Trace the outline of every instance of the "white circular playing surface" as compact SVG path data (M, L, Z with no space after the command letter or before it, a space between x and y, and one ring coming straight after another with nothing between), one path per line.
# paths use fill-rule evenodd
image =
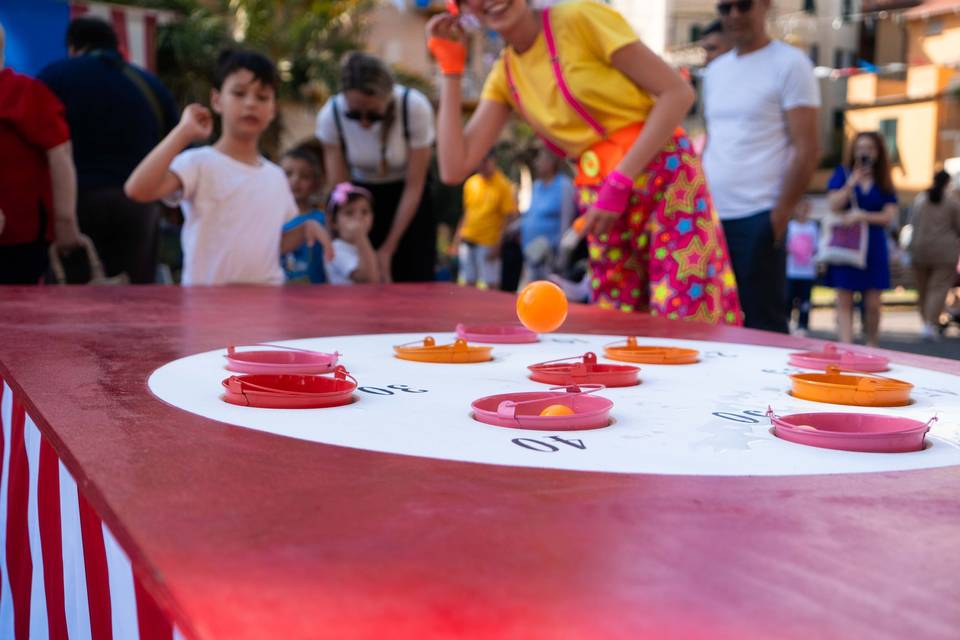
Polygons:
M345 336L287 341L276 344L343 354L341 361L360 383L353 405L320 409L262 409L231 405L221 400L221 381L228 377L223 350L189 356L159 367L147 381L157 397L179 408L221 422L310 441L382 452L482 463L604 472L737 476L876 472L960 465L960 377L918 368L895 365L884 375L912 382L913 405L900 408L862 408L811 402L789 396L789 373L801 371L787 367L789 349L674 339L638 338L639 344L693 347L701 351L701 362L691 365L640 365L641 385L600 391L614 402L611 427L587 431L531 431L490 426L471 419L470 402L483 396L516 391L542 391L550 388L529 379L527 365L592 351L602 358L604 345L624 337L558 333L543 336L538 344L494 345L492 362L473 364L432 364L395 359L392 346L424 338L423 333ZM769 405L780 415L804 412L873 412L927 420L937 415L922 452L882 454L835 451L790 443L771 435L769 420L763 416ZM438 345L453 342L453 333L435 333Z

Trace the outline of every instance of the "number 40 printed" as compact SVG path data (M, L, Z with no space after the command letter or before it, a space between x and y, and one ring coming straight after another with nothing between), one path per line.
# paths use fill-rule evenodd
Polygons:
M547 453L552 453L559 452L562 447L569 447L580 450L586 450L587 447L581 439L571 439L558 436L549 436L541 439L529 438L515 438L510 441L516 445L532 451Z
M761 422L761 419L766 419L766 412L755 410L745 410L739 413L729 412L712 412L713 416L734 422L749 424L756 424Z

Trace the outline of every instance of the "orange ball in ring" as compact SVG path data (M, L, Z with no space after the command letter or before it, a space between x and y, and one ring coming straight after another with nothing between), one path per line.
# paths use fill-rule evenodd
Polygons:
M573 415L575 412L569 407L565 405L555 404L547 407L540 412L539 416L562 416Z
M562 325L566 318L568 311L568 302L562 289L554 283L546 281L536 281L527 285L518 295L516 307L518 318L525 327L537 333L544 333L554 331Z

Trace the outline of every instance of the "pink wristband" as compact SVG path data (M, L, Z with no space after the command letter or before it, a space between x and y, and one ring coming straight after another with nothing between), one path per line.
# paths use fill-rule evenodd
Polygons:
M617 170L607 176L600 189L594 206L598 209L616 213L622 213L626 211L633 188L633 180Z

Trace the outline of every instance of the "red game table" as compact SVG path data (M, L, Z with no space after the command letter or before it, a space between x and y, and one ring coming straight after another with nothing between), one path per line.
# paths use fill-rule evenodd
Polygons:
M576 472L455 462L310 443L221 424L179 410L152 397L145 380L158 366L186 355L237 344L329 335L450 330L460 321L503 322L511 316L514 297L438 284L376 287L197 288L143 287L53 287L0 289L0 367L4 457L0 561L0 637L145 638L667 638L956 638L960 630L960 466L908 472L786 477L710 477ZM799 347L789 336L617 313L576 306L563 331L675 337ZM960 362L887 352L895 361L960 375Z

